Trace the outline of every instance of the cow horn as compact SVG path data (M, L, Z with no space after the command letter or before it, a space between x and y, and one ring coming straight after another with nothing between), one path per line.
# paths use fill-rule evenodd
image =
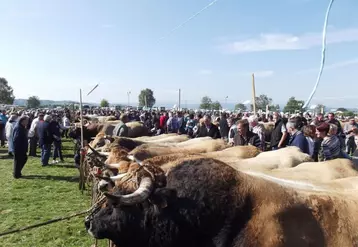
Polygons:
M101 156L100 153L93 148L92 149L91 145L88 145L88 147L92 152L93 153L98 156Z
M139 188L134 192L130 194L126 195L117 196L112 194L106 193L104 193L107 198L112 200L122 205L132 205L140 203L146 200L149 196L153 189L153 182L150 177L146 177L141 180Z
M109 156L109 152L99 152L100 155L105 157Z
M109 178L113 181L119 180L126 176L127 174L128 173L124 173L114 176L113 176Z

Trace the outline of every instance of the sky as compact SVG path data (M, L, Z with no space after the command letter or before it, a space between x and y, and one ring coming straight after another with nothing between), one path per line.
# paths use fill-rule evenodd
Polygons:
M129 90L131 104L137 102L140 89L151 88L158 102L177 103L180 87L182 102L189 104L199 103L201 98L206 95L223 103L227 96L227 103L241 103L251 98L251 72L256 74L256 94L267 94L276 104L285 104L291 95L301 100L307 99L315 83L321 60L321 39L325 13L330 0L218 0L180 28L176 28L214 0L106 0L102 1L86 0L0 0L0 77L5 77L13 88L16 98L27 98L33 95L49 100L78 100L79 90L83 89L85 102L98 102L105 97L110 103L126 103ZM356 91L358 72L358 0L336 0L332 7L327 36L326 67L312 104L324 104L330 106L357 107L358 95ZM85 94L98 83L98 87L90 96Z

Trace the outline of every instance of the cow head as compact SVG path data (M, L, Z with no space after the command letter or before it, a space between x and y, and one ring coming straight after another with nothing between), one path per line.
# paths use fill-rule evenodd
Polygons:
M177 198L176 190L164 188L155 189L150 178L143 178L137 191L130 194L124 194L119 190L112 194L106 194L107 201L97 213L86 218L85 223L85 227L90 235L97 239L110 239L118 246L126 247L129 246L133 247L140 246L149 246L148 241L147 224L152 220L159 215L160 211L171 205L174 205Z

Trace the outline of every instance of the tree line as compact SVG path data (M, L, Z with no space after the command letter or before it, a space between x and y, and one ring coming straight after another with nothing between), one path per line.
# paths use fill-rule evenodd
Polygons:
M12 105L15 99L13 88L9 85L8 81L4 78L0 77L0 104ZM266 111L266 107L267 105L270 111L280 111L280 107L278 104L274 104L273 99L264 94L262 94L255 98L255 106L256 110ZM138 98L139 106L151 108L155 105L156 101L153 90L147 88L140 91ZM294 97L290 97L287 102L285 106L282 110L285 112L294 113L298 111L303 111L307 109L301 109L305 102ZM201 98L200 109L211 110L223 110L222 104L218 101L213 101L209 96L205 96ZM38 108L42 106L39 97L35 96L30 96L27 100L26 108ZM234 110L246 111L252 109L254 105L250 104L237 103L234 108ZM337 111L341 111L344 116L353 116L354 113L344 108L338 108ZM316 112L320 112L324 113L325 109L325 106L319 103L314 110ZM110 105L109 101L103 98L100 103L100 107L109 107Z

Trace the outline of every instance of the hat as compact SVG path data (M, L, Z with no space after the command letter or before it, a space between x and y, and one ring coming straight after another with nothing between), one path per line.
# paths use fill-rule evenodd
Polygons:
M329 131L330 127L330 125L326 123L323 123L319 125L316 129L319 131Z

